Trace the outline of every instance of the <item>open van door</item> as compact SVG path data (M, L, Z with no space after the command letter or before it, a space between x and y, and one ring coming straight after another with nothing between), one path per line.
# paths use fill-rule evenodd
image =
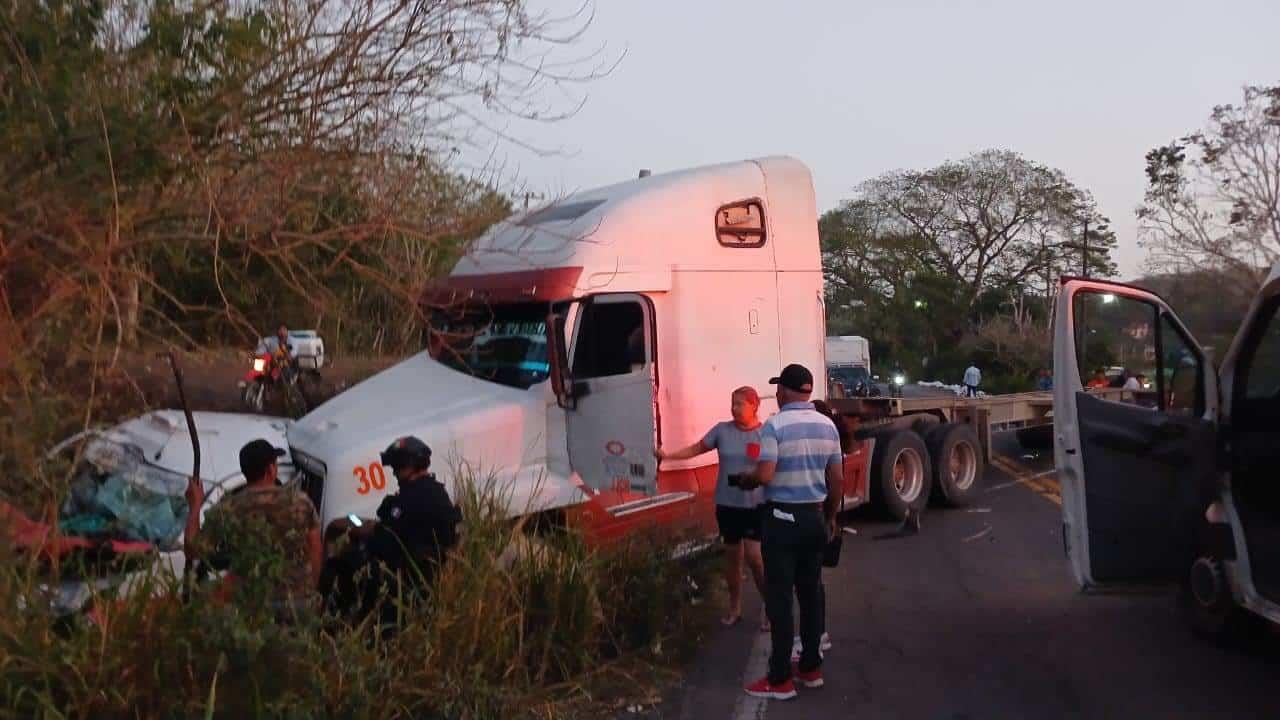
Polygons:
M1280 473L1276 473L1280 463L1280 265L1276 265L1256 298L1224 361L1222 376L1222 415L1231 487L1223 498L1227 516L1233 518L1235 558L1228 567L1241 604L1275 622L1280 622Z
M1065 548L1076 580L1085 589L1172 583L1182 578L1195 552L1196 534L1216 490L1217 377L1205 353L1163 300L1151 293L1121 284L1066 278L1055 307L1054 364L1055 460L1062 488ZM1131 389L1124 393L1108 392L1106 397L1089 390L1111 385L1104 369L1122 366Z

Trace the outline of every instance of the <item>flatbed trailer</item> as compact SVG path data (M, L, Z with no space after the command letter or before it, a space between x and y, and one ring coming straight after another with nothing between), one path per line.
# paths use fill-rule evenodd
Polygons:
M845 457L845 508L850 508L873 500L883 505L893 516L901 518L922 510L931 499L944 505L963 505L970 501L986 462L992 457L992 438L995 433L1052 425L1052 392L1026 392L970 398L958 396L833 398L827 401L841 423ZM1124 396L1128 391L1116 388L1089 390L1102 397Z

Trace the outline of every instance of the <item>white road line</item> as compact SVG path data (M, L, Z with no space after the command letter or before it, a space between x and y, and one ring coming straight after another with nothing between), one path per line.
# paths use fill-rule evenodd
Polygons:
M745 667L741 685L754 681L767 673L771 641L770 633L757 632L755 641ZM740 697L735 705L731 716L732 720L765 720L767 706L767 698L758 698L748 695L739 688Z

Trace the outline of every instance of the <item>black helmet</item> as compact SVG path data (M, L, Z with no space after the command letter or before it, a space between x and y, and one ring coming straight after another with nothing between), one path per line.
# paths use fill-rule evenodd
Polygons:
M432 453L431 449L421 440L413 436L406 436L397 439L381 453L380 459L382 464L394 468L408 466L425 467L429 465Z

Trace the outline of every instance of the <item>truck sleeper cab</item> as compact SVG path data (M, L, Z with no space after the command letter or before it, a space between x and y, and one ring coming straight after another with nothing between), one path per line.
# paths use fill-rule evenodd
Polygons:
M378 463L378 452L400 435L417 434L435 450L434 469L456 498L463 476L490 477L503 488L511 515L557 510L601 540L621 536L641 527L664 525L710 533L713 527L714 455L656 466L654 448L688 445L728 414L731 390L751 384L761 392L765 415L776 409L768 379L789 361L823 368L824 309L814 196L809 171L795 159L774 157L654 175L578 194L500 223L472 244L448 277L429 286L422 296L427 349L330 400L294 424L289 433L293 455L325 523L349 513L370 515L396 482Z

